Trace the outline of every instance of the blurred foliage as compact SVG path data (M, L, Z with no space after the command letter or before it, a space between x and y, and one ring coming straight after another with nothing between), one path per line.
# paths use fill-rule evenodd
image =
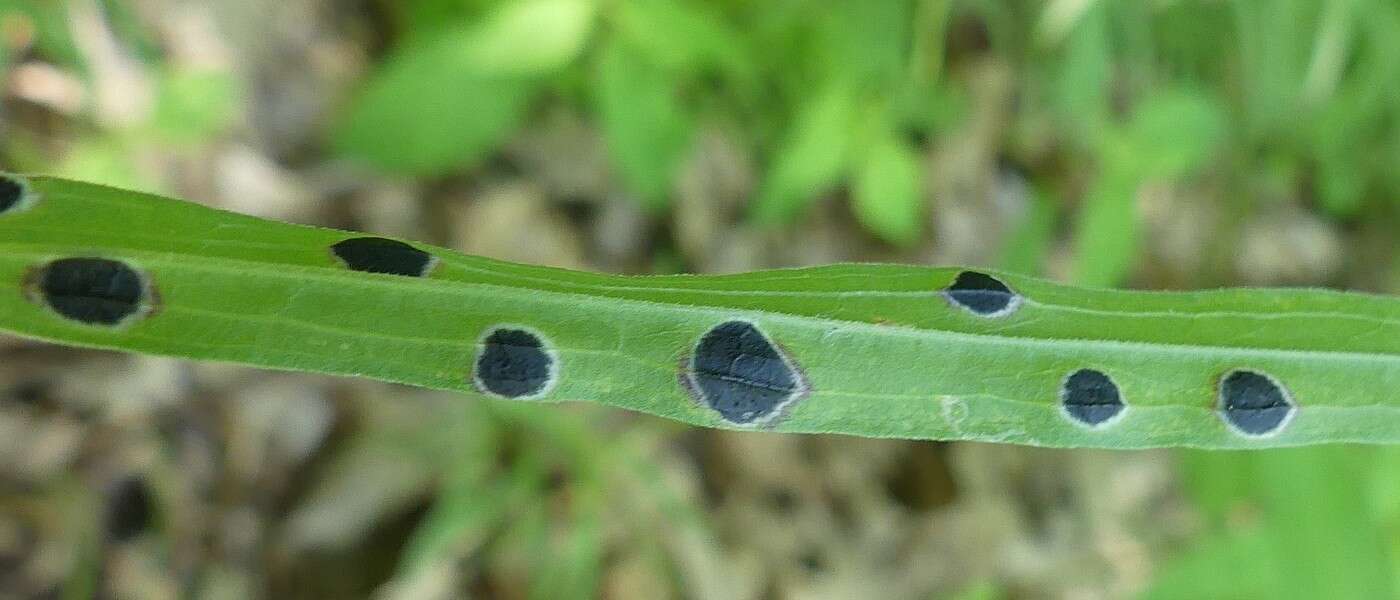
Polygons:
M390 170L413 174L440 172L474 162L500 145L521 122L531 97L553 76L574 60L588 37L593 23L593 8L589 0L530 0L504 5L478 22L474 19L417 34L385 60L351 110L336 140L341 149Z
M1190 552L1164 568L1148 598L1210 597L1215 598L1394 598L1399 590L1394 556L1400 556L1400 537L1396 537L1396 506L1395 449L1384 448L1327 447L1244 454L1190 452L1183 455L1189 491L1209 523L1210 534Z
M412 174L442 174L469 168L495 149L542 103L564 101L595 115L620 178L641 202L658 211L667 207L677 163L689 152L698 128L716 124L744 131L765 170L751 213L759 223L782 224L797 218L814 199L849 185L854 214L873 234L906 247L920 240L927 191L921 181L923 149L906 140L935 138L960 122L939 117L959 112L962 93L947 76L945 36L951 19L979 19L989 25L990 50L1024 70L1025 88L1015 118L1024 123L1055 121L1067 153L1097 174L1077 213L1076 279L1101 286L1121 283L1134 265L1139 236L1132 200L1143 181L1223 177L1231 194L1244 199L1264 192L1247 174L1263 170L1311 188L1321 207L1336 218L1354 217L1366 204L1400 196L1400 179L1385 165L1400 157L1400 139L1389 125L1399 116L1400 44L1391 33L1400 25L1400 8L1381 0L1248 2L1173 2L1149 4L1102 2L1003 3L941 0L724 2L693 0L525 0L514 2L417 0L389 5L400 18L399 42L350 107L336 137L342 151L385 169ZM1033 163L1036 140L1009 140L1008 158Z
M1100 158L1099 174L1084 198L1076 233L1076 277L1081 284L1109 287L1123 281L1133 267L1139 228L1136 212L1136 190L1144 181L1180 178L1206 165L1217 147L1223 123L1219 110L1204 93L1181 90L1169 90L1145 99L1123 127L1108 124L1099 133L1097 153Z
M331 137L338 152L394 174L441 175L468 170L496 152L543 104L564 103L592 116L603 133L619 179L645 207L664 211L673 195L678 164L695 149L696 132L709 126L742 132L764 172L750 210L755 223L788 224L821 196L844 191L857 220L892 245L909 246L923 239L930 200L927 178L929 143L963 125L968 82L949 75L949 24L985 26L987 50L1019 69L1022 82L1003 158L1025 165L1068 160L1094 175L1086 190L1068 179L1036 182L1072 205L1066 219L1077 229L1073 277L1084 284L1115 285L1124 282L1137 263L1140 233L1133 198L1143 182L1215 178L1245 208L1286 181L1333 218L1354 219L1372 205L1400 197L1400 177L1390 165L1400 158L1400 39L1400 7L1384 0L1126 3L1097 1L1036 3L935 0L734 2L699 0L413 0L382 5L395 25L389 50L345 108ZM165 103L152 121L168 134L173 126L200 131L226 109L228 82L176 71L160 86ZM63 17L63 2L4 0L0 9L29 16L37 47L52 60L82 67ZM119 2L102 2L117 31L147 58L159 55ZM104 161L92 156L64 174L75 175ZM1057 139L1037 139L1047 121ZM1048 140L1062 156L1042 153Z

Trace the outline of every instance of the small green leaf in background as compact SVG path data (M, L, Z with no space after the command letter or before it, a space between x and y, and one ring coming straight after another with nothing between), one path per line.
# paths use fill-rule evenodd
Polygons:
M1225 120L1223 108L1205 93L1188 89L1169 89L1147 97L1135 110L1125 132L1127 137L1124 155L1116 156L1105 150L1106 159L1119 162L1117 168L1125 170L1140 178L1169 178L1180 177L1204 166L1225 138Z
M1004 592L994 581L981 581L971 584L952 596L952 600L999 600L1007 596Z
M459 28L401 49L397 54L388 58L353 104L348 118L337 132L336 143L341 152L387 170L411 174L427 174L449 170L475 160L502 141L506 134L517 126L534 86L522 79L487 75L478 71L465 55L466 32Z
M1081 143L1091 144L1096 130L1108 120L1108 95L1112 85L1113 59L1108 37L1108 22L1105 6L1101 3L1087 3L1082 12L1075 14L1064 14L1058 9L1068 3L1049 3L1039 25L1041 38L1048 44L1062 43L1066 46L1057 72L1053 74L1052 87L1059 114L1071 135L1076 136ZM1068 36L1061 43L1060 36Z
M47 59L63 65L76 66L82 64L82 59L74 43L70 26L67 3L55 1L13 0L0 0L0 21L11 25L32 26L34 48Z
M135 163L129 141L121 136L89 136L81 139L70 147L54 170L64 176L81 177L108 185L158 192L160 185L142 173Z
M387 170L420 175L443 172L469 164L497 146L518 125L535 90L544 82L543 77L572 61L586 41L593 23L591 3L581 0L526 0L508 5L481 24L459 25L422 38L414 38L387 59L351 106L348 117L336 134L336 144L341 152Z
M1137 191L1145 180L1179 178L1204 167L1225 138L1223 109L1211 98L1203 93L1189 90L1169 90L1149 97L1140 104L1125 127L1109 129L1101 134L1099 143L1102 159L1099 176L1088 192L1080 209L1076 237L1075 279L1080 284L1099 287L1117 286L1130 271L1136 259L1138 243Z
M1371 118L1375 113L1360 104L1359 99L1350 93L1330 100L1322 109L1310 137L1312 149L1316 154L1316 188L1321 207L1333 216L1346 217L1355 214L1361 207L1368 182L1369 174L1378 171L1369 165L1365 150L1375 133L1384 127Z
M1301 2L1258 2L1236 1L1229 3L1234 21L1234 44L1238 50L1238 63L1233 79L1242 96L1243 104L1242 125L1252 137L1268 141L1272 136L1294 130L1315 38L1314 26L1321 8L1331 3Z
M485 3L478 0L403 0L395 2L384 3L384 7L391 12L390 17L395 26L394 34L402 36L411 36L423 33L432 33L444 26L456 24L472 17Z
M474 61L483 71L495 74L542 75L549 74L569 64L580 52L589 36L593 20L594 6L590 0L522 0L507 5L488 19L478 31L471 47Z
M1316 177L1318 197L1322 208L1333 216L1344 217L1356 214L1361 207L1364 194L1366 190L1366 176L1357 170L1357 165L1363 162L1359 156L1350 154L1323 155L1317 167Z
M1136 195L1140 182L1127 174L1110 170L1106 168L1087 193L1079 209L1075 238L1074 281L1084 286L1109 287L1117 285L1131 269L1136 258L1137 246L1137 230Z
M1400 448L1389 447L1377 449L1369 495L1370 512L1374 515L1387 548L1390 561L1391 585L1393 589L1400 590Z
M923 228L924 208L919 157L915 149L886 128L876 141L867 148L863 157L859 157L852 190L854 212L861 224L886 241L901 246L908 246L917 241Z
M925 87L939 83L943 71L947 46L945 42L951 14L952 0L918 0L915 5L912 26L913 31L910 50L909 71L914 87Z
M1394 544L1388 547L1382 533L1382 520L1368 491L1387 481L1386 466L1374 448L1330 446L1243 454L1186 452L1181 455L1189 492L1207 520L1212 533L1191 551L1169 563L1156 580L1146 598L1269 598L1273 599L1350 598L1394 598L1396 590L1390 574Z
M161 137L173 142L192 143L207 139L229 124L233 118L237 96L236 82L231 74L226 72L177 70L165 72L159 80L157 101L152 124Z
M461 434L451 440L453 456L444 465L445 476L433 505L414 532L401 555L395 579L406 580L434 564L452 560L462 553L481 543L506 515L511 502L521 502L520 498L512 497L503 483L491 473L497 447L502 443L500 431L493 420L473 413L462 417Z
M1039 188L1016 175L1019 184L1027 186L1028 203L1026 212L1008 237L1003 247L1000 268L1008 271L1040 276L1045 270L1046 258L1053 246L1057 214L1057 205L1050 192Z
M642 50L649 61L663 68L686 71L717 67L730 71L752 71L752 66L741 38L720 19L706 10L708 5L668 0L628 0L617 4L612 21L616 28L615 33L629 45Z
M785 141L774 153L774 161L760 187L752 213L754 220L764 224L776 224L790 221L815 197L836 184L846 169L851 142L851 133L858 99L850 85L839 82L830 85L799 108Z
M629 46L612 39L602 50L597 62L598 82L596 86L598 113L613 163L627 187L641 198L647 207L658 210L666 208L669 188L677 166L689 147L692 136L692 124L677 100L676 82Z
M1141 600L1184 600L1198 598L1209 598L1235 600L1281 599L1281 582L1278 578L1278 565L1274 562L1271 547L1275 541L1261 531L1231 536L1217 536L1197 543L1189 553L1170 562L1154 576L1152 586L1141 596Z
M820 29L826 39L825 50L830 53L835 66L854 79L878 89L889 89L905 72L908 66L911 23L914 19L912 3L903 0L879 2L841 2L831 3L834 27Z

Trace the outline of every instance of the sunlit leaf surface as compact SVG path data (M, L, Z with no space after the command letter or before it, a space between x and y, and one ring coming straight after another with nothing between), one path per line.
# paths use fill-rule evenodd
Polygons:
M0 330L70 344L355 376L536 401L591 401L655 414L697 425L886 437L981 440L1053 446L1242 448L1334 442L1398 442L1400 434L1400 299L1336 291L1239 289L1189 293L1156 293L1074 288L1013 274L952 267L847 264L720 276L623 277L505 263L420 244L260 220L160 197L53 178L7 178L0 228Z

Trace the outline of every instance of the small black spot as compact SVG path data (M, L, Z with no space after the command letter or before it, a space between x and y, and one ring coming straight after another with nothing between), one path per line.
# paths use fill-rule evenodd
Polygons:
M55 260L31 274L31 281L26 282L26 287L41 300L61 316L87 324L113 326L149 308L151 293L142 277L136 270L122 262L102 258L80 257Z
M109 540L119 543L130 540L148 527L150 522L153 504L148 486L140 476L128 476L116 482L108 491L106 495L104 514L104 524Z
M807 387L801 376L775 346L753 324L742 321L729 321L711 329L699 340L682 380L700 402L720 413L724 419L737 424L750 424L770 419L785 406L805 395Z
M963 271L957 277L954 282L943 291L949 301L980 316L991 317L1003 316L1015 310L1021 298L999 280L986 274L972 271Z
M11 176L0 174L0 214L7 212L19 206L26 193L26 186L19 180Z
M331 252L349 268L357 271L415 277L425 276L430 270L434 262L432 255L400 241L375 237L362 237L344 240L331 246Z
M1091 369L1080 369L1069 375L1063 382L1060 394L1062 404L1067 414L1075 420L1089 426L1102 425L1122 412L1125 407L1117 386L1105 373Z
M473 377L478 389L484 392L507 398L526 398L538 396L545 392L554 379L555 359L546 349L543 341L535 334L521 329L499 328L490 332L480 344Z
M1219 406L1222 416L1233 428L1247 435L1263 436L1276 432L1283 426L1296 409L1287 392L1277 381L1262 373L1245 370L1237 370L1227 373L1219 382Z

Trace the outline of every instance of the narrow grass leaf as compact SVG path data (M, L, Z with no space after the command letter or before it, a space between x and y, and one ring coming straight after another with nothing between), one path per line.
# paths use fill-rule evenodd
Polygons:
M1068 30L1063 57L1057 64L1059 68L1052 78L1054 97L1060 116L1081 143L1092 143L1095 131L1108 121L1108 97L1113 69L1113 59L1110 46L1105 3L1084 3L1083 12L1067 16L1063 25L1043 25L1042 30L1061 28ZM1053 2L1048 8L1044 23L1056 22L1051 13L1052 8L1069 4ZM1055 34L1043 33L1052 42Z
M628 0L617 4L614 19L617 35L628 44L644 51L648 59L665 68L685 72L690 72L716 67L732 72L752 70L752 66L744 53L744 40L706 5L672 0Z
M1016 185L1025 185L1029 201L1025 212L1008 237L1003 248L1000 267L1008 271L1035 275L1044 272L1046 259L1053 246L1057 216L1057 202L1053 200L1052 192L1034 186L1017 176Z
M649 208L660 210L666 206L670 188L678 163L690 145L693 125L677 97L678 82L652 64L634 48L613 40L604 46L597 62L597 104L610 156L626 186L641 198Z
M548 75L570 64L581 51L592 29L595 7L591 0L521 0L503 5L475 32L471 50L473 63L483 72L494 75Z
M892 131L885 129L877 134L877 139L866 151L855 174L853 189L853 205L856 216L865 227L886 241L901 246L908 246L917 241L922 230L925 213L922 191L922 175L916 150L896 137Z
M1168 178L1182 176L1206 165L1216 152L1226 136L1224 111L1214 99L1199 91L1188 89L1167 89L1148 97L1135 109L1126 129L1126 154L1111 158L1121 164L1123 168L1142 178Z
M423 269L376 272L352 268L332 248L365 235L261 220L161 197L54 178L5 176L22 198L0 214L0 330L69 344L363 377L535 402L592 401L706 426L791 432L835 432L861 436L977 440L1050 446L1254 448L1336 442L1400 443L1400 298L1312 289L1235 289L1182 293L1157 293L1078 288L993 270L882 264L849 264L729 275L625 277L505 263L408 241L354 246L396 248L396 256L430 256ZM1110 397L1124 405L1111 419L1087 425L1070 411ZM1065 385L1070 374L1087 370L1102 373L1092 391Z
M1137 198L1139 187L1146 181L1175 179L1201 168L1211 159L1225 136L1222 111L1210 98L1188 90L1171 90L1145 99L1123 129L1111 128L1100 135L1101 171L1087 195L1079 213L1076 233L1075 278L1080 284L1096 286L1118 286L1131 270L1137 259L1139 221Z
M1074 281L1079 284L1100 287L1112 287L1120 284L1136 262L1138 246L1137 242L1138 216L1136 208L1139 180L1128 173L1108 167L1097 179L1086 195L1079 209L1075 230Z
M792 219L819 194L833 187L846 172L857 103L857 97L849 83L837 82L829 86L799 109L786 140L775 153L775 161L768 170L752 210L752 216L758 223L772 224L786 222Z

